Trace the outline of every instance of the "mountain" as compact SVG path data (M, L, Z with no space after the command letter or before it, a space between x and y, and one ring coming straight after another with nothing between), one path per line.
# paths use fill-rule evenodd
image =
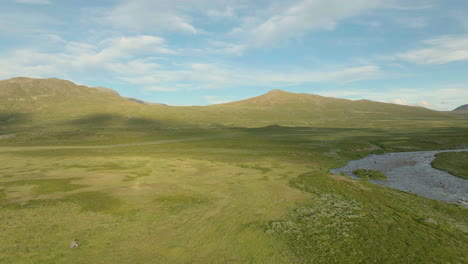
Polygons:
M337 124L360 122L367 120L376 120L383 121L388 120L434 118L446 118L446 114L420 107L407 106L363 100L359 100L355 101L351 100L319 96L319 95L286 92L281 90L273 90L263 95L239 101L216 105L208 106L208 108L217 109L217 113L222 113L226 120L233 119L241 117L244 121L257 122L274 121L285 124L292 124L301 120L307 122Z
M454 111L468 111L468 104L464 105L463 105L453 110Z
M82 106L86 105L105 104L110 102L125 101L116 91L107 88L99 87L88 87L64 80L52 78L50 79L37 79L21 77L0 81L0 96L1 108L6 109L13 109L23 111L36 111L59 106L63 106L62 110L65 110L78 104Z
M231 126L257 127L277 124L282 125L353 126L361 126L366 125L366 119L381 122L396 120L412 120L442 118L456 118L447 114L419 107L407 106L363 100L357 101L327 97L310 94L291 93L280 90L273 90L263 95L235 102L205 106L171 106L147 103L138 99L121 97L118 93L110 89L101 87L89 87L75 84L69 81L57 79L37 79L21 77L0 81L0 127L10 125L35 126L50 127L59 124L81 128L102 127L127 127L142 126L150 124L162 126L176 126L185 125L208 126L218 125Z
M105 124L110 124L109 120L121 119L122 116L127 116L128 112L138 112L139 104L128 100L122 97L116 92L110 89L101 87L90 87L79 85L69 81L54 78L48 79L37 79L21 77L0 81L0 129L7 127L16 126L18 131L26 128L24 127L44 127L48 129L53 129L59 127L66 127L62 129L70 129L70 123L74 120L80 124L86 124L88 119L89 126L93 125L98 126Z

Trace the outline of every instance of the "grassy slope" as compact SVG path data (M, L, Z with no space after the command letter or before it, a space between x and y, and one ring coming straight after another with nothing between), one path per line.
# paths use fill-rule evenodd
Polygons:
M325 97L307 94L298 94L286 92L279 90L274 90L264 95L241 101L219 105L209 107L225 113L224 117L233 122L271 123L276 122L279 124L292 124L296 121L303 122L319 123L324 122L329 123L345 123L358 122L361 120L388 120L434 118L446 117L446 115L422 108L396 105L363 100L355 101Z
M174 108L161 106L149 107L125 101L114 95L107 95L107 100L96 105L90 104L75 116L79 103L67 110L73 117L71 121L49 110L38 113L19 104L13 107L33 116L25 124L10 118L1 122L3 131L13 131L17 137L0 139L0 235L3 241L0 245L0 263L188 263L465 263L468 246L468 213L466 208L445 204L406 193L339 176L330 176L328 170L373 153L413 150L448 149L468 144L467 119L455 118L442 119L438 112L421 110L425 114L399 115L383 121L372 118L361 120L313 120L314 110L297 107L307 112L294 122L303 125L294 127L273 126L257 128L205 127L207 120L200 117L213 113L215 121L222 117L220 108L232 113L230 122L245 122L238 116L253 113L262 105L240 102L240 106L222 105L207 107ZM262 120L276 117L291 106L278 106L277 99L260 97L282 112L253 115L247 126L263 126ZM108 148L104 145L164 140L172 139L165 144L125 145ZM75 239L79 240L82 246L76 250L67 249L68 244ZM359 101L372 112L384 106ZM175 141L195 137L200 139L191 141ZM138 122L127 117L138 117ZM34 117L43 115L43 121ZM15 131L19 126L25 130Z
M455 152L451 153L441 153L437 155L435 160L432 162L432 166L437 169L443 170L448 172L455 176L468 180L468 152Z

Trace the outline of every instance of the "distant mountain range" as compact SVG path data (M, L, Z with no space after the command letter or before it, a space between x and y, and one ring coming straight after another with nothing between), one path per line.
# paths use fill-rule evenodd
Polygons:
M454 116L420 107L408 106L362 100L357 101L327 97L317 95L292 93L279 90L273 90L263 95L235 102L205 106L172 106L149 103L138 99L121 97L118 93L108 88L77 85L69 81L57 79L37 79L21 77L0 81L0 126L11 125L34 125L39 126L59 124L63 125L86 126L131 126L151 124L178 126L190 124L202 126L211 125L258 127L272 125L309 125L313 124L323 126L354 126L365 125L367 120L377 120L382 123L391 120L411 120L441 118L455 118Z

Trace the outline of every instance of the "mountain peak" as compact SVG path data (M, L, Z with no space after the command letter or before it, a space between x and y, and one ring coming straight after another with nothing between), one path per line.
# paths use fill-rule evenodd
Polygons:
M272 90L271 90L265 94L263 95L276 95L287 94L291 94L291 93L278 89L274 89Z
M288 105L309 104L322 105L331 102L335 100L344 100L342 99L338 99L330 98L312 94L301 93L297 93L289 92L278 89L274 89L264 94L254 97L243 100L222 104L223 105L229 106L244 105L254 107L262 107L276 105Z

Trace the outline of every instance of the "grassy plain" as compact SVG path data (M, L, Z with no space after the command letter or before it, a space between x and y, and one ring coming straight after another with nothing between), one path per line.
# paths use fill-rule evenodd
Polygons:
M0 233L3 241L0 245L0 263L308 263L467 263L468 235L468 209L446 204L364 182L329 173L329 169L343 166L347 161L375 153L412 150L447 149L468 143L467 122L463 120L446 121L432 120L406 126L400 122L377 128L372 124L367 127L295 127L273 126L257 128L226 128L134 129L81 129L73 133L53 129L37 134L26 132L0 141L0 222ZM69 249L67 245L76 238L80 243L80 249Z

